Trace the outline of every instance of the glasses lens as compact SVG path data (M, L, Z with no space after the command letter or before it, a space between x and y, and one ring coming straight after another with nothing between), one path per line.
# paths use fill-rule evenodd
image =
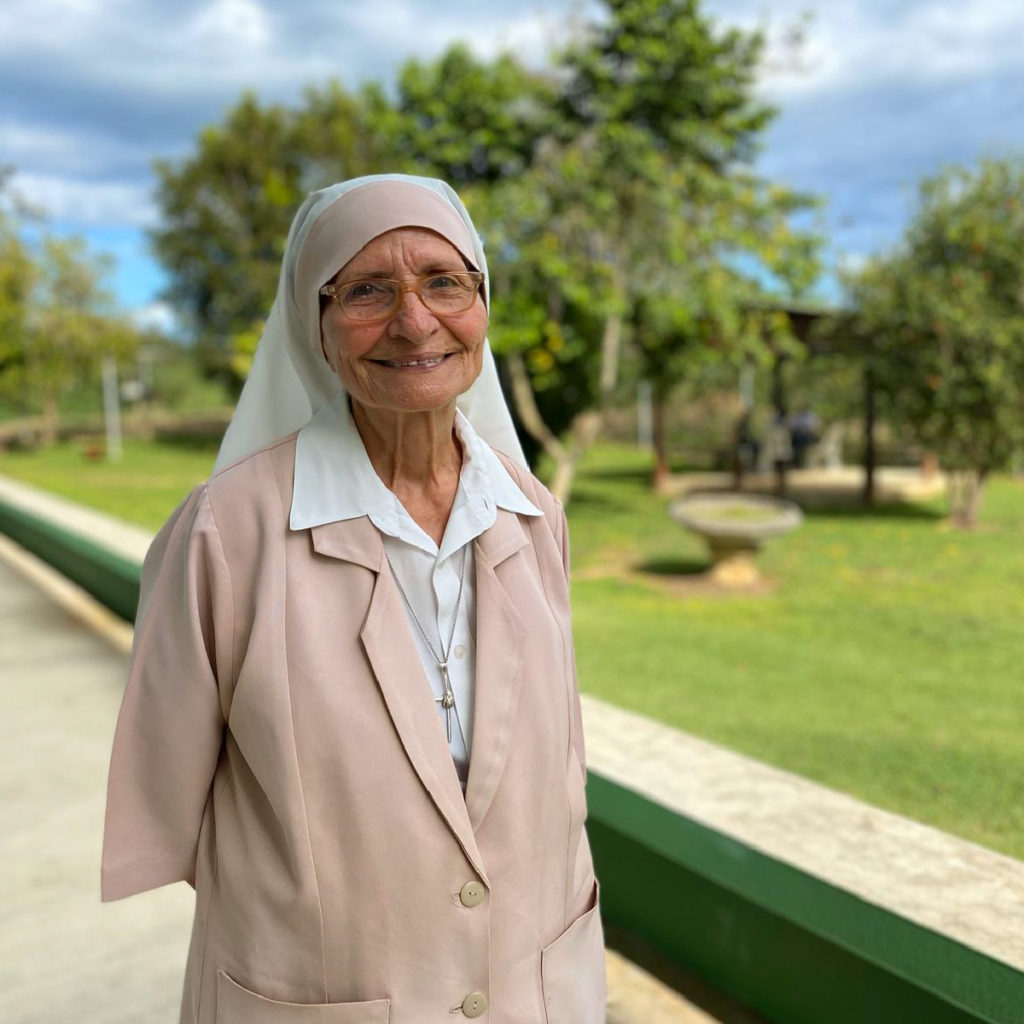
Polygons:
M431 311L441 314L459 312L468 308L474 300L477 288L476 280L468 274L450 273L430 276L423 281L420 292L424 302Z
M398 293L398 283L384 280L365 280L353 282L343 287L338 296L343 310L354 319L373 319L389 315L395 306Z

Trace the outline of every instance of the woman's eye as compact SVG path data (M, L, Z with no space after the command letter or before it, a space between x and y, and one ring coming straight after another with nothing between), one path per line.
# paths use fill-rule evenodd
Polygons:
M465 289L466 285L463 281L454 275L440 274L431 277L426 284L430 290L440 291Z
M345 291L343 297L346 302L364 302L377 300L388 297L389 293L387 288L374 282L366 281L352 283Z

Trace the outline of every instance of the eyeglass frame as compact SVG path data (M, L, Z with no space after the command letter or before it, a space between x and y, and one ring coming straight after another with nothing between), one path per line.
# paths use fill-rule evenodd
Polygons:
M360 278L334 284L328 283L319 289L318 294L337 304L342 313L354 321L361 323L375 323L390 319L399 311L405 293L414 292L427 310L436 316L457 315L470 309L485 280L485 275L478 271L462 270L460 271L441 271L417 277L414 284L404 285L400 280L392 278ZM340 288L364 284L372 284L386 283L397 285L398 289L393 306L386 314L369 318L354 316L346 309L337 293ZM446 276L456 278L469 278L474 284L474 288L466 291L470 298L464 308L440 313L431 308L421 290L424 284L432 279Z

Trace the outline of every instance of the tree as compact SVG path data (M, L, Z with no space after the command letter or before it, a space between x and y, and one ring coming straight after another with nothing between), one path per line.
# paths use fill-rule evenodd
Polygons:
M550 128L555 93L552 81L523 67L512 54L500 54L490 63L476 58L465 44L455 43L433 62L409 61L400 69L393 102L379 84L371 84L363 93L368 119L373 125L382 151L391 159L391 170L441 177L461 192L495 184L522 174L530 164L537 146Z
M10 171L0 166L0 199L9 200L0 205L0 379L14 375L23 361L23 347L30 303L36 271L31 251L20 230L16 197L11 197L5 190Z
M566 81L549 137L538 148L526 180L509 188L498 185L498 215L514 220L497 263L535 263L517 277L533 281L539 293L534 306L549 313L532 326L536 352L545 353L545 338L562 338L564 325L552 320L551 310L573 315L584 306L589 320L599 319L599 328L586 350L591 366L581 376L590 386L578 389L572 433L575 444L561 445L555 431L536 424L534 433L557 463L559 484L571 480L574 462L599 429L602 413L616 393L624 341L630 331L661 405L686 369L690 353L703 359L712 340L720 358L749 346L753 318L740 316L743 300L760 290L756 282L772 275L791 292L805 288L817 274L816 239L791 227L790 216L808 207L809 199L760 180L745 166L756 151L756 140L775 112L755 100L753 88L761 53L761 36L734 30L720 31L693 0L608 0L608 18L595 24L561 60ZM532 376L537 382L559 358L550 352ZM511 366L534 368L512 357Z
M6 186L11 170L0 167L0 395L20 412L43 410L43 441L55 441L59 426L59 403L82 379L95 376L101 355L127 356L135 353L140 335L125 317L119 315L103 282L113 260L108 255L90 251L84 239L43 234L37 243L28 242L26 222L43 220L43 211L32 208Z
M308 91L304 110L297 112L278 106L261 107L254 95L245 94L221 126L209 126L200 134L195 155L179 163L157 161L158 200L163 223L151 233L154 247L171 280L165 295L191 327L208 369L241 384L251 360L251 342L273 300L287 233L294 210L309 191L344 177L356 176L378 168L360 103L333 82L320 91Z
M875 258L850 284L855 311L844 326L866 344L868 363L895 422L908 424L921 444L936 452L950 473L950 510L953 523L968 528L976 522L984 482L991 472L1005 467L1014 453L1024 450L1024 249L1024 159L987 160L974 169L950 168L922 182L916 212L900 244L892 252Z
M20 380L25 394L43 410L43 443L56 441L59 424L59 399L83 376L95 374L101 356L108 355L124 357L134 354L138 344L138 334L126 319L115 315L112 298L101 283L110 266L110 258L90 252L82 238L45 237L38 262L34 291L25 329Z

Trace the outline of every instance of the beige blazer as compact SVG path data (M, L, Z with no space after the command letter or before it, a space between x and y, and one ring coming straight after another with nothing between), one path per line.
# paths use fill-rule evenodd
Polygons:
M188 1024L436 1024L468 1017L495 1024L602 1024L606 1018L603 938L585 821L584 754L570 625L565 517L540 482L506 459L507 468L544 517L524 517L499 509L496 524L476 540L477 688L470 773L464 797L394 581L386 570L380 534L365 517L292 532L288 526L294 454L294 435L230 467L193 492L159 533L146 559L132 667L114 740L103 851L102 896L109 901L182 879L196 885L196 909L180 1016Z

